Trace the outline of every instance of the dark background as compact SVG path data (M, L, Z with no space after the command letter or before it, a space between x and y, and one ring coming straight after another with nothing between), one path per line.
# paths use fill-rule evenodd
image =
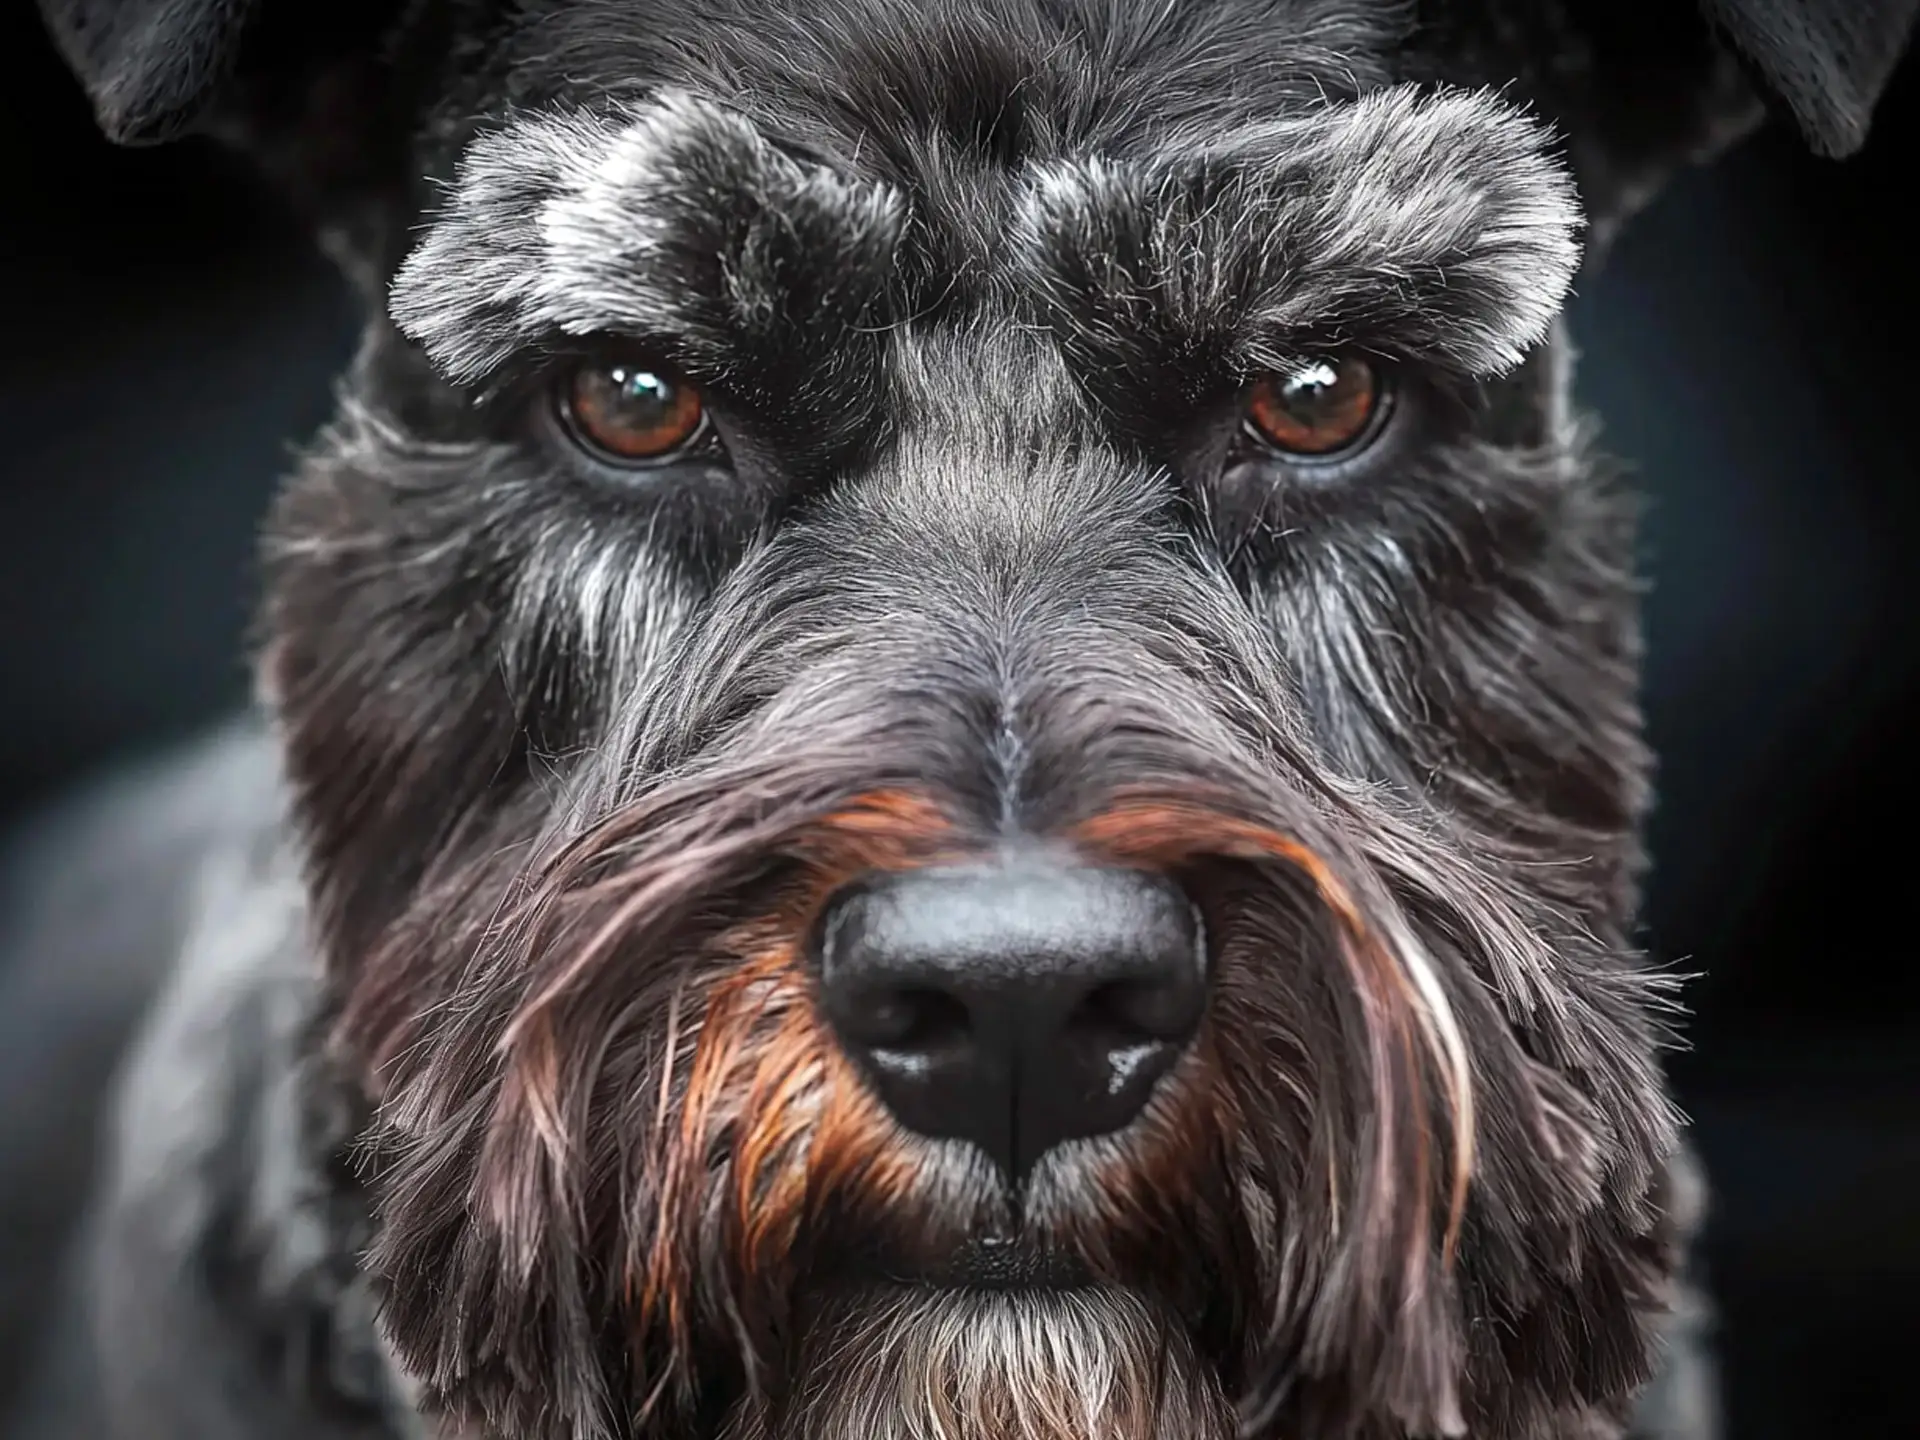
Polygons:
M1712 170L1688 175L1637 223L1573 305L1583 399L1604 414L1608 447L1633 463L1650 498L1647 707L1663 768L1648 926L1656 952L1696 970L1694 1048L1674 1066L1718 1192L1707 1257L1721 1306L1731 1440L1920 1435L1910 1379L1920 1324L1920 987L1910 919L1920 681L1920 608L1911 597L1920 540L1920 253L1897 220L1920 173L1920 66L1907 65L1865 154L1842 165L1805 156L1790 133L1771 129ZM190 733L246 698L243 647L254 522L292 447L321 421L352 335L351 307L332 272L242 168L206 147L119 152L96 139L82 101L47 51L29 8L14 3L0 28L0 404L0 827L19 820L101 763Z

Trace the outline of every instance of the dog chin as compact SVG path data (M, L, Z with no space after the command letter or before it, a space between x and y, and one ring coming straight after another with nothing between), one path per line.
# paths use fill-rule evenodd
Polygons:
M1196 1353L1184 1326L1146 1294L1122 1288L996 1289L917 1287L850 1287L824 1296L801 1343L796 1368L779 1405L744 1400L721 1433L724 1440L1232 1440L1236 1419L1212 1366Z

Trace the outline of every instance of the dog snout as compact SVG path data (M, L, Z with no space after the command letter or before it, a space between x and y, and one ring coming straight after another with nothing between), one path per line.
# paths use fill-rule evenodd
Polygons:
M872 878L840 894L826 910L819 947L822 1004L830 1025L899 1122L924 1136L970 1140L1017 1182L1044 1153L1066 1140L1115 1132L1134 1119L1198 1030L1206 1004L1207 957L1199 916L1182 890L1164 876L1141 870L1093 867L1045 857L1013 856L989 864L918 870Z

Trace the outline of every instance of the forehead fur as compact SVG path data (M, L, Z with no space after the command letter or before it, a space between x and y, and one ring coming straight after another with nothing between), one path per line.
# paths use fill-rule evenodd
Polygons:
M1233 371L1279 363L1290 348L1333 342L1416 355L1476 376L1508 369L1544 334L1577 268L1578 205L1541 127L1490 94L1398 85L1347 101L1321 100L1239 127L1172 125L1122 148L991 166L991 179L967 186L789 154L735 109L674 89L637 105L520 116L472 141L447 203L395 280L393 317L453 379L475 380L542 339L610 332L655 338L717 373L756 329L800 322L810 329L900 324L923 304L903 243L906 233L989 236L975 261L1016 317L1052 328L1070 345L1217 347Z
M1414 20L1414 6L1399 0L1159 0L1144 5L1111 0L838 0L703 0L697 4L634 0L526 0L497 41L489 78L478 94L454 99L480 111L503 99L525 109L640 101L662 87L686 89L724 102L786 148L845 163L912 165L915 145L933 138L953 151L1005 162L1122 146L1159 126L1231 124L1271 114L1277 104L1355 95L1392 81Z

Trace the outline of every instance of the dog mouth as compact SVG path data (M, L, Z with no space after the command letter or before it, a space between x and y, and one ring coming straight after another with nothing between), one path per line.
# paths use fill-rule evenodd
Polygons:
M1219 1367L1199 1349L1191 1333L1152 1291L1098 1283L1064 1285L1008 1283L1033 1260L1031 1254L1011 1256L1012 1268L973 1270L1003 1283L965 1285L854 1283L824 1287L813 1295L787 1369L772 1388L736 1396L718 1433L719 1440L920 1440L931 1435L969 1440L1230 1440L1239 1430Z
M960 1225L956 1216L923 1215L924 1224L874 1223L821 1245L794 1277L785 1343L775 1347L763 1384L734 1394L720 1440L918 1440L932 1435L981 1440L1225 1440L1238 1434L1235 1328L1209 1309L1226 1287L1170 1285L1150 1267L1082 1246L1059 1206L1047 1217L1044 1197L1004 1192L997 1213ZM1097 1226L1095 1215L1075 1212L1080 1222Z
M1075 1291L1093 1286L1100 1280L1082 1257L1055 1243L1015 1234L986 1232L963 1236L938 1248L872 1239L834 1267L829 1276L831 1283L843 1285L878 1284L918 1289L1016 1294Z
M1081 1258L1054 1246L1038 1245L1012 1237L982 1236L964 1241L942 1264L921 1281L951 1288L1011 1292L1082 1289L1094 1283L1094 1277Z

